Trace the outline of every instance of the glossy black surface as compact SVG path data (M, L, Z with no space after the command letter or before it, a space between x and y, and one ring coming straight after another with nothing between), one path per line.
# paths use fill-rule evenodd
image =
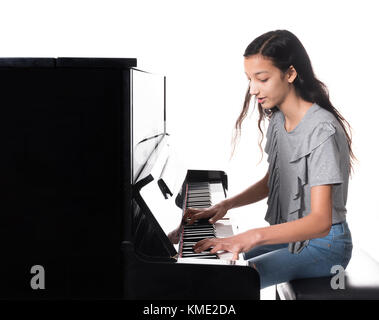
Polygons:
M123 297L121 243L127 237L128 219L131 215L131 181L132 177L131 152L125 145L130 145L130 119L129 68L100 66L90 68L87 64L81 67L74 66L57 68L50 64L53 60L23 59L0 60L1 109L0 124L2 153L0 164L2 199L0 203L1 216L0 235L2 246L2 260L0 272L6 276L0 288L0 299L107 299ZM35 265L42 265L45 271L46 288L37 290L32 289L30 283L33 276L30 269Z

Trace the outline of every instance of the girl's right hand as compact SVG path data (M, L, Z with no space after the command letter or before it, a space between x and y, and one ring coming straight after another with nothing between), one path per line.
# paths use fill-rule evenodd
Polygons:
M225 202L226 201L221 201L221 202L215 205L208 208L190 208L192 207L187 208L183 217L183 221L189 225L193 224L196 220L210 218L209 222L213 224L220 219L224 217L229 209L229 208Z

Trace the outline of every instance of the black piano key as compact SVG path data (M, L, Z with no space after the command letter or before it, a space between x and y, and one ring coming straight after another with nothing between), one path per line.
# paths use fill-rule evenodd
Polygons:
M213 229L215 228L213 224L202 224L198 225L190 224L186 224L182 227L186 230L200 230L209 229Z
M183 235L183 241L186 242L184 241L194 240L199 241L203 239L215 238L214 237L216 236L212 233L208 233L206 234L189 234Z
M212 225L211 222L210 224L208 218L203 218L205 219L199 219L195 221L192 225Z
M210 232L215 233L215 229L213 228L204 228L194 229L188 228L190 229L184 229L183 232Z
M211 198L211 194L209 193L193 193L190 192L187 194L187 198Z
M212 230L209 230L205 232L198 232L200 233L194 232L183 233L184 236L186 237L197 236L195 235L201 236L206 235L210 235L214 236L215 234L216 233Z
M187 190L187 196L194 196L207 197L211 197L211 192L208 190Z
M208 223L203 222L205 221L200 221L200 222L199 224L199 220L195 220L192 224L188 224L186 223L190 221L189 217L187 220L187 221L184 222L184 226L187 227L201 227L205 226L204 227L212 225L213 224L209 223L208 219L203 219L208 221Z
M212 227L208 228L184 228L183 232L186 233L200 233L209 232L213 232L216 230Z
M213 236L204 236L206 237L200 236L188 236L190 237L185 237L184 236L183 241L189 240L196 241L194 240L199 241L200 241L204 239L207 239L215 237Z
M187 208L191 207L192 208L205 209L210 207L212 205L206 204L199 204L193 205L189 204L188 203Z
M205 231L200 231L194 232L186 231L183 233L185 236L196 235L213 235L214 237L214 233L215 234L213 230L203 230Z
M198 193L211 194L210 190L207 188L190 188L187 190L187 194L193 194Z
M207 204L211 205L212 203L209 199L203 198L205 199L188 199L187 202L187 206L191 206L188 204L192 203L190 204L197 204L195 203L202 204Z
M209 197L203 197L201 198L195 196L193 197L187 197L187 202L192 202L199 201L197 202L206 201L211 202L211 198ZM200 199L197 199L195 198L199 198Z
M186 235L193 235L197 234L201 235L206 234L210 234L214 235L215 233L213 229L209 230L204 230L188 231L184 231L183 234Z
M189 235L190 234L203 234L207 233L211 234L215 234L215 230L213 228L211 229L204 229L194 230L188 229L190 230L185 230L184 229L183 234Z
M187 207L191 207L206 206L210 207L212 203L209 201L188 201L187 203Z
M215 255L215 253L210 253L209 251L197 252L183 252L182 250L182 256L198 256L211 255Z
M209 227L208 226L204 226L203 228L198 227L200 226L196 226L192 228L183 228L183 231L194 231L192 232L201 231L213 231L216 229L213 226Z
M192 182L188 183L189 188L193 189L200 188L209 188L209 183L204 183L200 184L196 183L190 183Z
M211 255L207 256L197 256L196 259L218 259L220 258L216 255L209 256Z
M202 257L203 258L207 257L208 258L215 257L217 260L218 258L216 254L207 253L201 254L203 253L193 253L195 254L190 253L188 254L182 254L182 256L183 258L188 257L198 258Z
M193 251L193 248L197 242L191 242L187 243L184 243L182 247L183 248L191 248Z
M211 200L210 197L206 196L190 196L186 199L188 199L188 201L209 201Z
M189 243L184 243L183 246L183 248L187 248L188 250L188 248L193 249L194 245L195 244ZM196 242L195 243L196 245Z
M193 250L194 245L190 245L186 246L183 246L182 249L183 253L184 251L188 253L188 252L192 252L195 253L194 248ZM204 252L208 252L214 248L212 247L209 248L204 250L202 251Z
M196 232L200 231L198 232L205 231L213 232L215 231L214 227L207 227L201 228L195 227L193 228L182 228L184 229L183 232Z
M196 207L198 205L206 205L211 206L212 204L213 203L209 200L200 201L198 200L192 200L190 199L186 202L188 208L189 207Z
M187 196L209 196L209 197L211 196L211 192L208 191L210 190L188 190L187 192Z
M212 205L206 204L197 204L195 205L187 204L187 208L192 207L190 208L206 209L210 207Z
M196 200L197 197L199 199L197 200L204 201L211 201L211 197L209 196L198 197L200 196L198 195L195 195L187 197L187 200L188 202L192 200Z
M203 202L195 201L197 202L188 201L187 203L187 207L191 207L195 208L197 207L201 207L201 208L205 206L205 207L209 207L211 206L211 202Z
M214 235L212 234L208 234L210 235L183 235L183 239L184 243L186 241L192 240L190 241L199 241L205 239L214 238Z
M191 187L189 185L188 191L195 192L203 192L210 193L210 190L208 186Z
M187 253L197 253L193 250L193 246L189 247L183 247L182 250L183 254L184 252ZM202 251L204 252L208 252L213 249L211 248L207 249Z
M210 200L196 200L188 199L187 202L187 204L191 204L190 203L194 204L198 203L199 204L209 204L210 206L211 202Z

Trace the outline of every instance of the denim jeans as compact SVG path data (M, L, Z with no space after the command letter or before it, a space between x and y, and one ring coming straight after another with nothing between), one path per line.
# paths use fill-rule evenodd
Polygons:
M322 238L311 239L308 245L300 252L296 254L289 252L288 244L265 245L256 247L245 253L244 258L249 261L250 266L254 265L260 275L261 289L283 282L300 278L312 278L317 277L332 276L331 269L334 265L340 265L345 269L350 261L353 245L350 231L346 221L332 225L331 229L328 235Z

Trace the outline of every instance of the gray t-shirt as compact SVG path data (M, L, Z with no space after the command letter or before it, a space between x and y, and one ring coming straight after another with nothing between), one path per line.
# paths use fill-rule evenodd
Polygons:
M268 208L265 219L271 224L276 224L295 220L308 215L311 211L311 186L331 184L333 204L332 211L332 224L345 221L349 176L349 151L347 139L344 130L332 113L322 108L318 104L313 104L296 127L288 133L285 129L285 119L283 113L279 110L272 115L267 132L267 139L265 150L268 155L269 169L269 180L268 185L269 189ZM298 253L308 244L309 240L291 243L288 249L294 253Z

